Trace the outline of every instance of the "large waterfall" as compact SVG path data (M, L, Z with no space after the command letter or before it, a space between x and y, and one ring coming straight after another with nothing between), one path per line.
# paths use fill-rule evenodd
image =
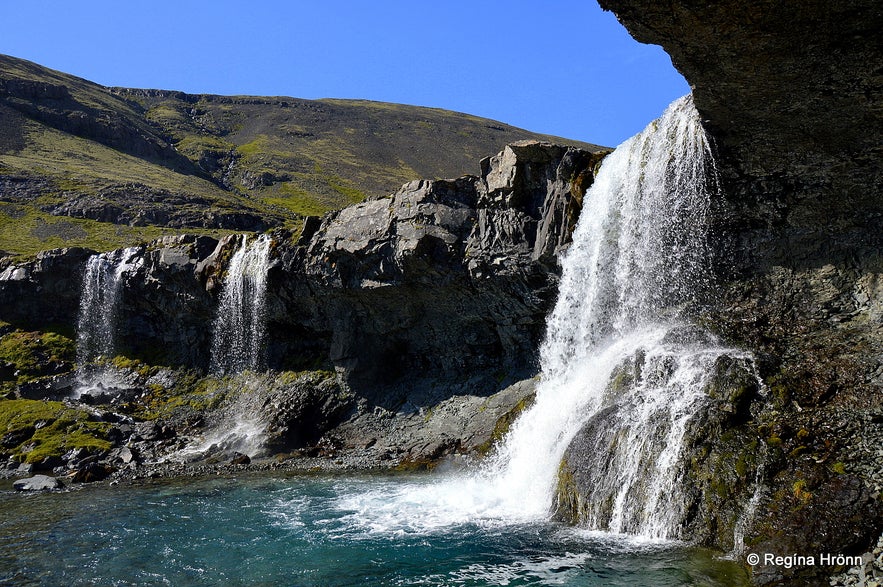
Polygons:
M552 506L559 465L574 437L593 417L599 420L589 436L581 439L590 458L591 492L581 516L591 528L661 538L673 537L679 514L678 464L687 422L705 402L704 388L715 358L728 351L681 325L681 310L695 303L710 283L705 223L715 186L713 159L690 96L674 102L661 118L608 156L587 195L573 244L564 259L558 302L549 320L546 340L541 350L543 373L535 404L516 424L498 456L496 475L506 497L522 496L525 507L540 516ZM611 384L617 374L622 385Z
M262 235L250 242L247 235L241 235L239 247L230 260L222 286L220 301L214 324L211 354L211 372L216 374L237 373L247 370L259 370L263 365L263 349L265 330L265 313L266 281L270 258L271 241L269 235Z
M712 284L706 235L709 209L717 181L710 148L689 95L673 103L661 117L606 158L587 195L571 247L565 255L558 301L549 319L546 339L541 349L542 373L534 405L517 420L495 457L477 474L396 495L358 495L343 505L370 524L427 528L467 522L492 523L547 519L553 510L562 459L570 446L581 447L589 494L581 505L579 520L590 529L656 539L682 538L678 530L684 515L683 450L690 423L710 403L705 391L716 360L724 354L740 357L742 353L719 346L712 336L689 324L688 311L696 308Z

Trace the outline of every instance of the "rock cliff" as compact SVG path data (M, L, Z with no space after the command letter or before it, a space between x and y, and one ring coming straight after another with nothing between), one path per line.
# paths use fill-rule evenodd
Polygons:
M709 3L689 0L661 3L644 0L601 0L639 41L662 45L693 87L694 102L714 140L723 189L714 218L718 261L718 295L701 320L730 342L754 352L770 394L755 398L744 414L744 422L704 448L722 460L742 457L745 447L761 441L768 451L764 473L767 492L745 534L750 551L808 555L823 552L856 553L872 544L883 529L880 494L883 477L879 448L883 439L883 291L880 286L883 275L883 174L881 152L883 79L878 69L883 57L879 39L883 9L871 1L785 3L760 0ZM811 581L823 568L754 566L753 577L760 584ZM736 499L744 479L733 478L734 484L717 490Z
M488 395L507 383L536 374L536 351L544 329L544 318L555 298L558 270L556 253L567 243L580 209L582 191L592 182L592 171L605 153L529 141L508 145L503 152L482 162L481 175L444 180L410 182L390 197L372 199L320 218L308 218L301 233L274 232L267 295L268 365L275 369L334 368L348 387L392 408L403 401L405 390L433 382L446 384L434 401L449 393L454 383ZM119 292L117 346L121 354L155 364L206 369L218 286L237 242L235 238L166 237L132 250ZM30 330L75 329L81 277L90 250L64 249L41 253L36 260L0 267L0 319Z

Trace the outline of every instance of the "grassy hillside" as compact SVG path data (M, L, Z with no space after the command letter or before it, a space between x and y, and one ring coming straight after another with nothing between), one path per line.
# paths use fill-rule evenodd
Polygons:
M412 179L452 177L478 172L478 161L516 140L539 139L591 148L595 146L541 135L482 118L442 110L356 100L310 100L276 97L227 97L105 87L19 59L0 55L0 251L24 256L48 247L81 245L106 249L154 237L165 232L223 232L233 230L262 230L275 225L299 225L304 215L316 215L377 195L387 194Z

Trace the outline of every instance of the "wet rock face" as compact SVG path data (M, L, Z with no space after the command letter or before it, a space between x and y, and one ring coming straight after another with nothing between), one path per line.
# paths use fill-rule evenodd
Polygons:
M602 406L583 426L570 443L560 465L555 516L563 521L605 530L633 532L647 531L648 521L661 513L649 506L660 494L670 534L666 538L684 540L726 551L733 550L734 531L752 494L763 457L757 432L746 423L761 410L758 383L752 361L722 353L714 362L696 413L685 425L683 450L673 465L674 488L669 494L665 471L655 469L668 442L671 424L662 413L652 419L653 426L635 437L632 428L641 425L631 406L633 389L659 378L664 363L648 364L642 350L616 368L607 388ZM631 459L641 454L642 466L631 469ZM620 498L627 504L624 512L617 513Z
M735 345L754 351L769 390L763 409L746 422L766 444L765 483L768 488L753 525L746 529L746 540L783 553L855 552L871 543L883 531L878 458L866 447L867 439L883 438L883 363L880 312L883 238L883 171L880 151L883 47L879 41L883 10L872 0L785 2L758 0L707 3L694 0L659 3L648 0L601 0L639 41L661 45L693 87L694 102L715 144L723 189L714 216L720 287L702 321ZM803 580L822 569L755 569L755 581L762 584Z
M693 87L694 102L716 144L732 216L728 223L747 258L738 259L749 268L759 263L808 262L880 248L883 212L880 140L883 123L880 113L883 82L878 69L883 57L878 33L883 27L883 11L874 0L783 2L772 0L729 1L712 3L689 0L661 3L650 0L600 0L603 8L613 11L637 41L661 45Z

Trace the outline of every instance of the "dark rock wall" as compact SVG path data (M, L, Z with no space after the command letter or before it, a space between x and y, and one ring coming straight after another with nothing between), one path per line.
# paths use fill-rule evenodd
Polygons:
M494 392L502 382L530 376L537 371L536 352L545 328L545 317L556 297L558 276L557 253L568 242L581 204L581 190L591 183L593 167L605 154L535 142L508 145L503 152L482 162L482 176L446 180L409 182L391 197L366 201L326 217L307 242L284 253L278 296L271 304L270 321L274 332L299 331L311 334L279 342L288 347L276 351L280 356L309 358L319 339L330 346L329 359L355 388L368 388L424 379L471 382L473 391Z
M517 379L532 376L537 370L536 352L545 328L545 317L556 297L558 275L557 254L569 241L584 190L593 180L592 170L604 155L535 141L509 145L503 152L482 162L482 177L410 182L390 197L367 200L319 219L309 218L297 238L287 231L274 231L267 294L268 366L278 369L334 368L347 386L379 403L393 406L402 399L397 393L422 383L438 383L433 401L443 398L456 385L469 385L470 392L488 394ZM124 275L118 308L118 352L154 364L207 368L213 323L222 276L238 242L234 236L217 241L206 237L167 237L141 247ZM69 249L44 253L35 261L0 267L0 319L15 324L28 320L34 330L60 322L69 330L75 329L83 270L90 251Z
M708 2L685 0L663 3L646 0L599 0L603 8L612 10L637 40L661 45L691 84L694 101L715 144L723 191L715 213L719 282L718 296L702 321L731 342L755 352L769 393L737 433L764 440L767 452L764 474L768 492L745 536L752 551L781 554L854 553L871 544L883 529L880 493L883 483L883 463L876 453L883 439L883 322L881 311L883 268L883 120L882 29L883 5L869 0L782 2L767 0ZM816 581L823 568L754 567L757 583ZM727 449L711 442L710 451Z
M748 270L772 264L787 263L815 266L827 258L843 258L880 249L883 237L880 227L883 212L881 161L883 128L880 101L883 95L882 52L879 32L883 26L883 6L870 0L783 2L772 0L708 2L690 0L662 3L645 0L600 0L601 6L614 12L637 41L662 45L692 86L694 102L715 142L733 216L726 220L730 230L738 230L740 260Z

